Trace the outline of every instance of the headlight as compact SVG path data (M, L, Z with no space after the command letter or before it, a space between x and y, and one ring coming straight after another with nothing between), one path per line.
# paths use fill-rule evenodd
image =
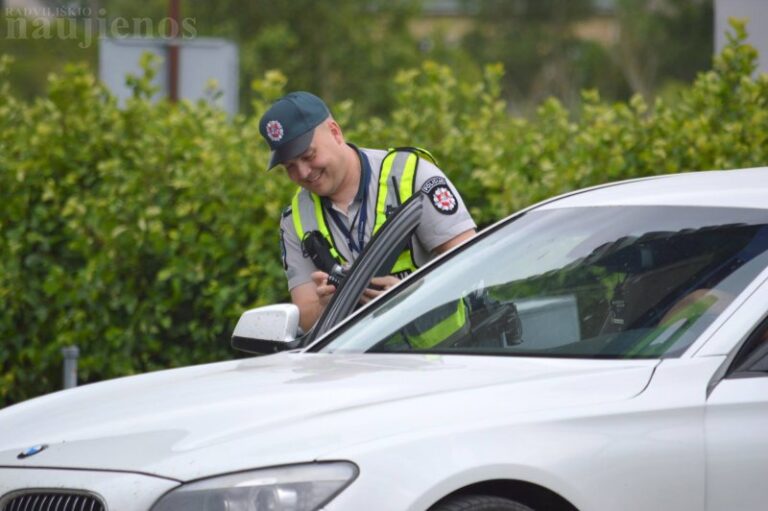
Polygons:
M326 504L350 483L357 475L357 466L347 462L330 462L297 465L249 471L206 479L184 485L166 494L153 506L152 511L314 511Z

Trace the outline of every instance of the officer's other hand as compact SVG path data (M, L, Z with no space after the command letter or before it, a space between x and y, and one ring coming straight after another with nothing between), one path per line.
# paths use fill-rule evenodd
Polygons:
M316 286L316 291L319 302L322 307L326 307L336 290L335 286L328 284L327 280L328 278L328 274L321 271L316 271L311 274L312 279Z
M384 276L382 277L376 277L372 279L368 288L364 290L359 302L364 304L386 292L390 288L397 284L401 280L393 276Z

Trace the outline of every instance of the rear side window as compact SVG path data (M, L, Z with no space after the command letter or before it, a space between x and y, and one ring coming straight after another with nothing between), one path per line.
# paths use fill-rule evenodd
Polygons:
M731 369L729 373L729 377L745 377L768 376L768 317L755 331L741 349L734 361Z

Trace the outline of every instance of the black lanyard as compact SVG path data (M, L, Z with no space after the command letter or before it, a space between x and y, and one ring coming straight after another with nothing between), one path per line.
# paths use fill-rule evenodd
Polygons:
M371 175L371 171L370 164L367 157L359 149L355 148L361 163L361 170L362 200L360 208L350 224L350 228L348 230L328 200L328 212L334 222L344 236L350 251L354 254L360 254L364 247L365 228L367 221L367 202L369 183ZM357 222L357 242L354 240L352 232L355 228L355 222Z

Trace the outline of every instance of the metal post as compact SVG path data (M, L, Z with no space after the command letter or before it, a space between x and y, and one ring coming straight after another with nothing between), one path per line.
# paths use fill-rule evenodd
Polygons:
M77 366L79 355L79 348L75 346L61 348L61 352L63 356L63 388L66 389L77 387Z
M179 42L178 38L179 34L180 12L180 0L169 0L169 14L170 30L168 46L168 84L169 100L172 102L177 102L179 98Z

